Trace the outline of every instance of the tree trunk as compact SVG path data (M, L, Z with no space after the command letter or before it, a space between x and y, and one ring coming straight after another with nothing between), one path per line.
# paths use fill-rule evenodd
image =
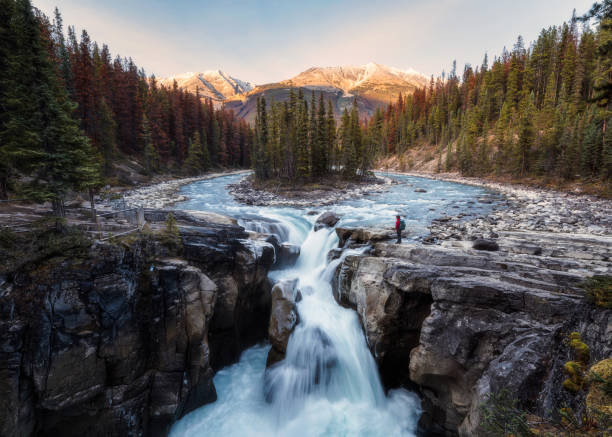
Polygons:
M7 200L8 198L8 178L4 175L0 177L0 199Z
M56 198L52 202L53 213L55 217L55 229L58 233L63 231L64 227L65 210L63 200L63 198Z
M94 193L92 188L89 188L90 205L91 209L92 216L92 220L96 221L96 214L94 197Z

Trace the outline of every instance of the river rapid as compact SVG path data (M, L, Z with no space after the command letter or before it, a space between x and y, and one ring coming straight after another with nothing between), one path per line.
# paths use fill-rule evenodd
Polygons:
M294 266L269 273L272 281L295 280L302 299L297 303L299 322L289 340L286 358L266 371L265 366L269 345L261 345L245 350L238 363L218 371L214 380L219 399L192 412L173 425L172 437L293 436L415 436L421 411L419 397L403 389L384 391L372 356L355 312L338 305L333 298L331 280L337 266L349 254L362 252L368 249L345 249L340 258L328 262L327 253L339 244L334 229L325 228L315 232L314 224L319 214L330 209L341 217L337 226L372 226L393 228L396 214L404 216L407 224L406 239L417 242L427 234L427 228L433 219L448 214L482 215L490 211L495 203L478 203L476 199L492 195L483 188L422 178L386 174L400 183L389 185L386 192L311 210L286 207L257 207L238 204L228 192L226 186L236 182L245 175L226 176L202 181L182 187L181 192L188 200L176 205L177 209L210 211L233 217L248 230L276 234L281 241L301 246L300 256Z

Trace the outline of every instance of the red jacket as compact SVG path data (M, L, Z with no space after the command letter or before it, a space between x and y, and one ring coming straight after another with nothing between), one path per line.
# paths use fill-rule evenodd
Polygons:
M395 229L398 230L399 230L400 226L400 218L397 218L396 220Z

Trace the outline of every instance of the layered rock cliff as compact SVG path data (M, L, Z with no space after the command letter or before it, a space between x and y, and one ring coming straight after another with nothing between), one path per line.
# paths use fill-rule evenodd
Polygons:
M520 402L521 407L544 417L559 404L566 403L572 407L573 399L562 389L563 365L571 356L565 340L570 332L578 331L590 348L592 363L612 356L612 311L597 307L587 302L580 286L586 276L612 271L610 260L611 239L604 237L590 238L575 236L571 242L566 238L539 240L544 247L534 255L531 244L523 244L519 234L513 233L514 240L500 236L501 250L494 252L474 250L471 242L456 242L453 247L405 245L371 242L372 250L366 255L347 257L338 270L334 285L335 298L342 304L356 310L362 322L369 345L378 363L386 387L401 385L419 391L423 400L422 426L436 435L480 436L480 406L489 394L505 389ZM342 238L352 238L348 230L337 230ZM533 242L537 236L531 233L527 241ZM357 237L365 233L355 229Z
M97 242L78 253L66 253L3 275L0 283L0 436L111 436L166 435L172 422L193 409L217 398L212 379L215 370L236 360L243 349L266 337L270 313L270 294L267 273L274 260L274 251L269 243L249 239L243 229L230 221L204 215L199 217L178 213L181 250L172 252L155 231L162 226L167 212L151 211L146 214L153 230L108 242Z

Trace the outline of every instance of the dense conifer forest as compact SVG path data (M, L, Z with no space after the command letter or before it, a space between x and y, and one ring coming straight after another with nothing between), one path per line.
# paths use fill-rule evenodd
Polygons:
M313 90L308 103L301 88L297 90L290 90L289 102L273 102L268 106L264 96L258 100L254 131L254 147L253 151L255 175L259 179L277 178L294 181L303 181L325 177L334 174L350 179L360 178L366 175L372 163L374 149L366 131L360 120L360 116L355 102L350 111L345 109L338 128L331 101L326 102L320 93L318 100Z
M145 173L199 174L211 167L246 167L250 166L251 128L230 111L214 107L212 102L177 88L159 86L154 76L149 77L128 58L112 57L109 47L92 42L85 29L78 39L72 26L65 33L60 13L56 10L55 17L51 20L33 8L29 0L0 0L0 100L3 104L0 119L0 196L6 199L9 193L35 200L51 200L60 204L67 191L94 188L107 183L115 183L115 164L127 160L140 162Z
M612 139L610 101L612 90L612 2L597 3L585 17L573 16L569 22L542 30L537 40L527 47L521 36L513 47L490 60L486 54L481 66L466 65L461 74L454 63L449 75L445 73L411 95L404 95L366 120L358 114L356 102L336 119L331 103L318 94L304 95L303 88L292 90L288 102L268 102L260 97L254 127L207 99L174 86L160 86L154 76L149 76L129 58L112 57L109 47L93 42L85 29L78 38L72 25L65 31L59 10L51 20L31 6L30 0L0 0L0 103L0 195L52 201L60 213L63 199L69 191L92 191L105 184L117 184L117 164L130 160L139 162L142 174L196 175L211 168L252 167L258 180L277 179L294 182L312 181L331 175L352 179L365 177L379 158L403 155L418 148L433 148L438 171L457 170L468 176L508 175L518 179L534 177L551 180L585 180L609 186L612 175Z
M424 88L408 96L400 96L396 102L376 112L370 122L372 138L379 147L378 152L381 156L402 155L413 148L435 145L438 171L456 170L470 176L510 175L516 178L539 177L562 180L598 180L608 184L612 176L612 139L610 102L612 83L612 2L597 3L586 17L573 16L569 22L542 30L537 40L528 47L520 36L511 51L505 50L491 61L486 54L481 66L466 65L462 73L456 72L456 62L448 75L443 74Z

